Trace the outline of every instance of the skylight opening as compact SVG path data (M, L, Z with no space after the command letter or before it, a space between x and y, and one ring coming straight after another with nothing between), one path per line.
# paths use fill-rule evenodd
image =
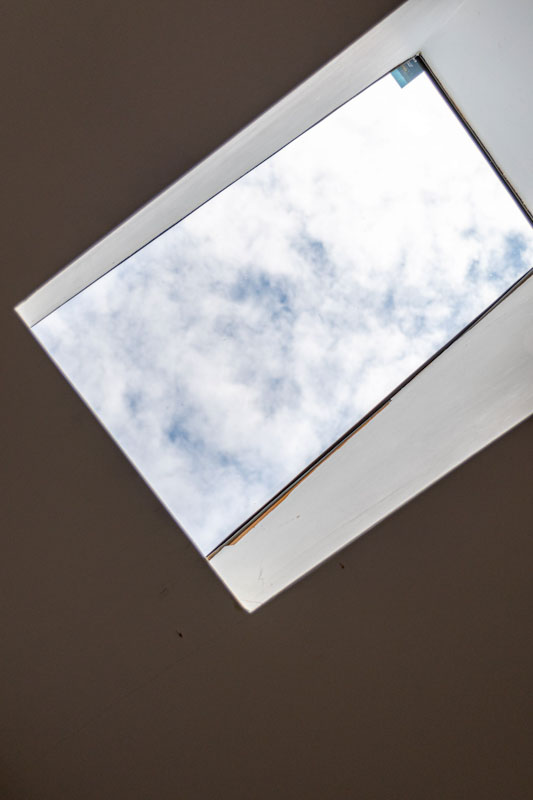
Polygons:
M353 99L36 325L35 335L200 550L206 555L504 291L533 265L533 238L528 221L415 58Z

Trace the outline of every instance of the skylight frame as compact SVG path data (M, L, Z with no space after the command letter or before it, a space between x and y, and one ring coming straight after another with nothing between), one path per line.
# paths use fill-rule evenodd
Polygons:
M321 119L412 56L421 53L426 62L425 42L436 34L445 35L446 26L463 4L460 0L409 0L409 1L221 148L85 253L19 305L16 311L30 327L197 208ZM322 455L321 460L375 413L375 408ZM497 169L509 188L513 186L510 173ZM516 190L511 190L531 220L526 200L519 198ZM459 110L445 93L446 97L465 122L465 107ZM441 76L436 82L442 87L446 83ZM387 404L383 400L378 410ZM435 71L428 71L435 79Z

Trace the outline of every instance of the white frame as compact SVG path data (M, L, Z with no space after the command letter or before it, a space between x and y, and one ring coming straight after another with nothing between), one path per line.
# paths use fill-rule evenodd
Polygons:
M28 326L32 326L265 159L409 57L419 52L518 196L526 212L533 207L533 114L530 101L530 76L533 72L533 5L527 0L511 0L504 6L496 0L409 0L264 114L24 300L15 309ZM250 547L251 536L241 541L247 546L226 546L210 562L245 608L255 609L453 467L532 413L533 349L530 342L531 322L528 312L533 283L530 279L456 344L397 395L399 399L356 437L358 458L363 441L371 451L381 441L381 458L387 460L387 442L382 433L400 411L396 424L418 431L414 450L407 435L396 469L401 468L401 460L421 459L420 436L433 435L434 456L404 493L400 492L393 503L375 504L372 514L324 549L322 545L327 519L306 543L315 555L302 558L302 543L288 549L274 543L272 526L282 522L281 512L273 512L254 548ZM426 415L421 429L421 417L402 409L402 395L422 384L430 394L442 384L442 376L454 381L459 404L440 407L439 416ZM465 343L475 348L495 383L484 407L485 423L479 425L475 417L484 385L465 387L461 377L466 364L476 367L464 354ZM477 433L462 447L451 434L450 413L465 433L475 424ZM509 364L508 383L497 385L499 367ZM487 359L487 342L500 342L496 359ZM328 460L328 469L339 466L343 461L336 453ZM437 417L450 442L440 437L434 429ZM301 502L308 506L313 498L303 492ZM331 478L321 483L323 489L331 492ZM341 473L337 472L333 483L342 486ZM270 571L265 589L265 564ZM493 326L497 320L499 327L495 340Z

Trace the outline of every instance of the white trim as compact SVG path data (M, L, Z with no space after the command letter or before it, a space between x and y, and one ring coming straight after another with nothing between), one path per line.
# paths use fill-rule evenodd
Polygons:
M243 606L253 610L466 459L529 415L533 409L533 279L529 279L405 386L381 412L303 480L243 538L220 549L210 562ZM191 171L22 302L16 310L28 325L33 325L280 148L413 54L419 51L528 209L533 208L533 117L530 82L533 71L533 6L529 0L510 0L503 6L499 0L410 0Z

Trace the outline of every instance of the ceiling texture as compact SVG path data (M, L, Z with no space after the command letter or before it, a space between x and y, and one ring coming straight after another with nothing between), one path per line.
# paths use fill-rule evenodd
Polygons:
M71 3L64 0L6 0L2 6L1 45L3 190L1 291L2 505L0 580L0 797L4 800L219 798L357 798L373 800L447 798L531 798L533 789L532 665L533 419L526 421L434 485L253 615L243 612L15 315L12 308L35 288L400 4L395 0L185 1Z

